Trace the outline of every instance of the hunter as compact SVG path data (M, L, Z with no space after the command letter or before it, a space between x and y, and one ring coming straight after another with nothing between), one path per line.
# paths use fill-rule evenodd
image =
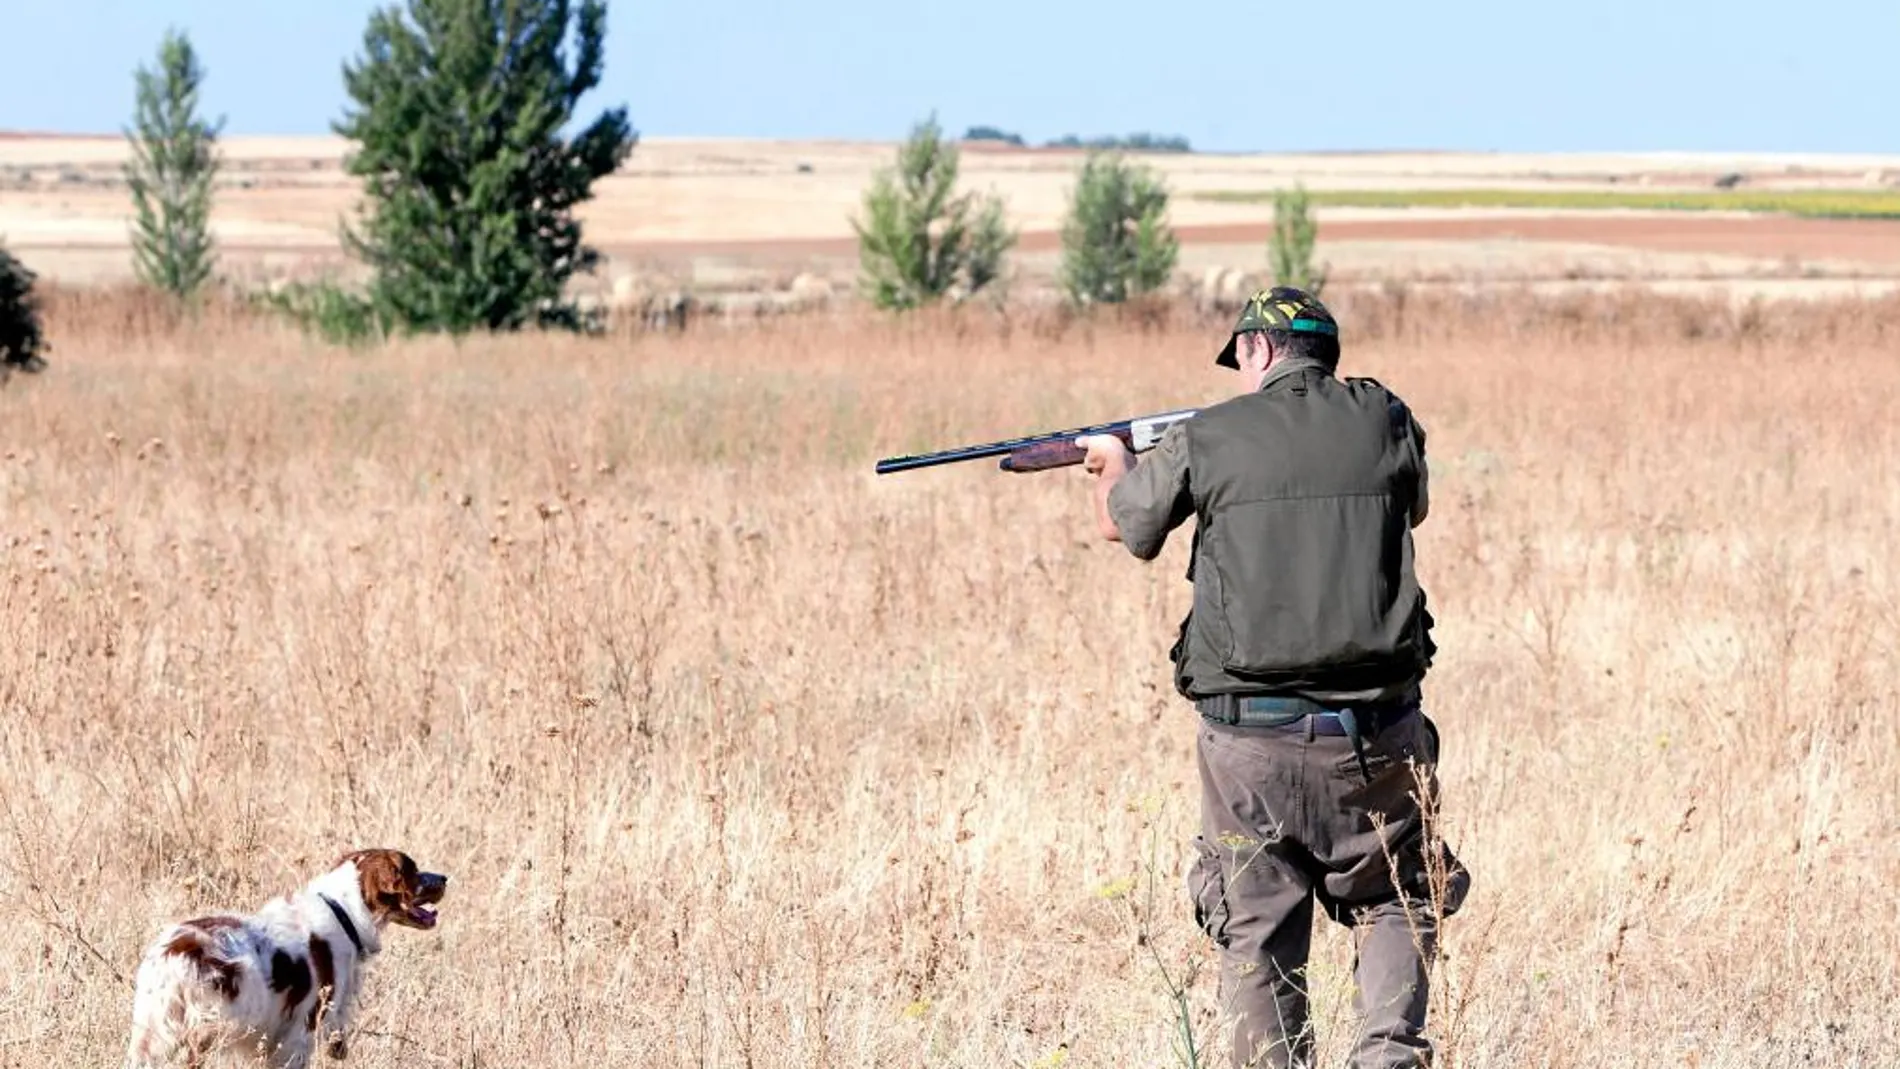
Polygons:
M1434 1051L1424 1033L1438 912L1454 914L1470 888L1469 876L1442 843L1428 848L1419 797L1437 802L1438 729L1421 707L1421 684L1433 657L1432 622L1415 569L1412 531L1429 513L1424 429L1399 397L1371 378L1338 378L1339 324L1316 296L1282 286L1251 295L1216 363L1239 372L1245 390L1175 426L1138 462L1116 436L1083 437L1099 532L1145 562L1157 557L1172 531L1192 517L1191 608L1170 654L1176 689L1197 708L1201 823L1187 885L1196 922L1221 950L1221 1004L1234 1019L1233 1066L1309 1065L1313 1052L1306 973L1316 905L1355 933L1355 1008L1361 1020L1349 1062L1356 1069L1430 1065Z

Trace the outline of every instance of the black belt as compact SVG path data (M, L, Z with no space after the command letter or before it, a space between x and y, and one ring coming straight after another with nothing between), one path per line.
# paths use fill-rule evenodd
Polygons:
M1403 719L1418 709L1416 695L1372 703L1323 703L1298 696L1241 696L1226 694L1197 700L1194 704L1202 717L1215 723L1249 727L1276 727L1305 730L1309 724L1315 735L1350 736L1355 730L1361 735L1371 735Z

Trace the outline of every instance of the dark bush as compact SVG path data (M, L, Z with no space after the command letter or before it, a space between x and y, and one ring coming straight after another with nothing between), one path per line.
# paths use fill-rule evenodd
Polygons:
M38 277L8 250L0 247L0 369L39 372L47 365L42 354L48 349L44 339L40 306L34 289Z

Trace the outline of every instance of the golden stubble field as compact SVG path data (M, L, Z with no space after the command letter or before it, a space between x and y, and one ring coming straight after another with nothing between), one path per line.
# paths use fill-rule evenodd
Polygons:
M55 307L55 367L0 390L0 931L0 1063L22 1066L113 1064L123 1048L136 955L165 918L260 903L357 845L397 845L454 878L438 932L394 932L369 984L354 1064L391 1066L1157 1066L1177 1064L1167 980L1192 976L1193 1026L1208 1039L1212 962L1190 925L1180 875L1194 816L1191 712L1170 692L1164 652L1187 602L1184 538L1151 567L1088 539L1082 478L966 469L873 477L876 456L1203 402L1231 388L1210 364L1219 327L1003 333L982 322L909 329L841 318L669 338L420 342L351 355L233 319L151 332L77 298ZM1374 374L1409 397L1430 431L1434 510L1418 539L1442 649L1427 700L1444 733L1444 828L1477 880L1448 934L1433 1019L1445 1066L1877 1066L1900 1057L1889 1026L1900 920L1886 904L1900 867L1891 836L1900 777L1900 480L1898 308L1837 309L1827 343L1718 339L1557 319L1427 321L1348 344L1349 371ZM1314 975L1326 1051L1344 1035L1350 943L1322 928Z

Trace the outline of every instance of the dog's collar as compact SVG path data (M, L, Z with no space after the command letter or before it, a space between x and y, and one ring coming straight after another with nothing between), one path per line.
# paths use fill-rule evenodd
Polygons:
M318 894L320 898L330 909L336 918L354 947L359 956L364 954L365 948L356 928L345 909L338 903L326 895Z

